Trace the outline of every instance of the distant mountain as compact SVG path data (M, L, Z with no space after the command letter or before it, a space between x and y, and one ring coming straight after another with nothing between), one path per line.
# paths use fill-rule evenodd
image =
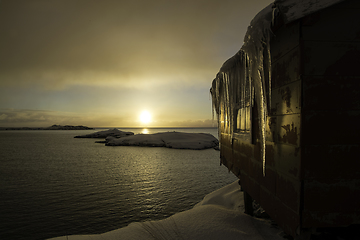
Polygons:
M0 127L0 130L91 130L95 128L91 128L84 126L80 125L78 126L64 125L66 126L58 125L51 125L53 126L43 128L41 127Z
M82 125L77 126L65 125L66 126L58 125L53 125L51 126L43 129L46 130L91 130L94 128L90 128L85 126L80 126Z

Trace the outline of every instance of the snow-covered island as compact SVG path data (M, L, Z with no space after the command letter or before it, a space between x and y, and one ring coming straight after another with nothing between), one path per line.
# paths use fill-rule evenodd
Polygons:
M98 143L105 143L106 146L130 146L153 147L164 147L178 149L189 149L198 150L212 148L218 149L219 142L217 138L210 134L204 133L195 133L173 132L163 132L151 134L136 134L135 136L133 132L125 132L115 128L110 130L101 131L85 135L75 136L75 138L104 138L104 141L95 141Z
M159 147L163 147L179 149L191 149L198 150L203 149L214 148L218 147L219 142L213 135L204 133L195 133L173 132L159 132L161 133L149 134L139 134L122 138L118 138L110 137L107 138L106 146L136 146Z
M115 128L107 130L106 130L93 133L84 135L80 135L73 137L76 138L104 138L104 139L108 137L120 138L122 137L134 135L134 133L132 132L126 132L119 130Z

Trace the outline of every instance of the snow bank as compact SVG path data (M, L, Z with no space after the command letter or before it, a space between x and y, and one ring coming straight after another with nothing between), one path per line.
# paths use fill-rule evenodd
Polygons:
M178 213L164 220L132 223L126 227L101 234L91 235L83 235L65 236L51 239L54 240L101 240L126 239L130 240L135 239L149 240L158 239L191 239L195 240L200 239L225 239L230 240L235 239L266 240L284 240L281 236L282 231L271 226L270 220L257 219L243 213L243 195L237 181L216 191L208 195L192 209Z
M159 147L163 147L181 149L192 149L197 150L202 149L213 148L218 146L218 141L213 135L204 133L194 133L172 132L159 132L161 133L149 134L139 134L122 138L107 138L108 142L105 144L108 146L140 146Z
M106 131L101 131L89 134L83 135L75 136L75 138L105 138L111 136L116 138L120 138L122 137L134 135L134 133L132 132L127 132L121 131L115 128L114 129L104 130Z

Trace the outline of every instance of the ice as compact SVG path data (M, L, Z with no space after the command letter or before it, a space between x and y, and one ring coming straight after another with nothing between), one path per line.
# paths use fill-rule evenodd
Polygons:
M272 3L256 15L249 26L244 39L244 43L241 49L231 58L224 63L213 83L211 91L213 98L213 104L217 114L221 114L223 108L224 114L227 118L225 123L228 128L235 125L235 110L249 106L253 107L254 102L252 97L256 98L259 120L261 153L263 164L263 173L265 176L265 125L271 98L271 60L270 51L271 25L273 13ZM234 129L230 128L230 134L233 135Z
M149 134L139 134L131 136L120 138L107 138L108 142L105 144L108 146L138 146L159 147L163 147L179 149L192 149L197 150L218 147L218 141L213 135L204 133L195 133L173 132L159 132L161 133Z
M190 239L195 240L210 239L225 239L229 240L236 239L261 240L265 239L270 240L283 240L282 231L278 228L274 228L269 220L255 218L243 213L244 209L243 202L243 196L237 181L211 193L193 208L187 211L181 212L163 220L132 223L126 227L101 234L64 236L51 239L54 240L88 240L138 239L148 240L159 239Z
M265 140L266 119L271 101L271 58L270 51L271 25L273 14L272 4L271 4L258 13L252 21L245 36L244 43L242 49L248 57L250 62L249 67L245 71L249 73L254 86L256 101L257 101L259 124L261 151L263 166L263 174L265 177L265 169L266 165L265 150L266 138Z

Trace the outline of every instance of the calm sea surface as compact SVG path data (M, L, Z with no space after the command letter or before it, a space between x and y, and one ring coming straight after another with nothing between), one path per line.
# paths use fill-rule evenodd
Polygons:
M212 149L204 150L182 150L162 148L138 147L128 147L124 146L110 147L95 143L96 139L73 138L74 136L86 134L102 130L70 131L33 130L29 131L0 131L0 239L44 239L63 235L100 233L127 226L130 222L162 219L178 212L190 209L207 194L236 180L235 176L228 173L226 167L219 165L219 152ZM120 129L126 131L149 133L168 131L197 132L210 133L217 137L217 129Z

